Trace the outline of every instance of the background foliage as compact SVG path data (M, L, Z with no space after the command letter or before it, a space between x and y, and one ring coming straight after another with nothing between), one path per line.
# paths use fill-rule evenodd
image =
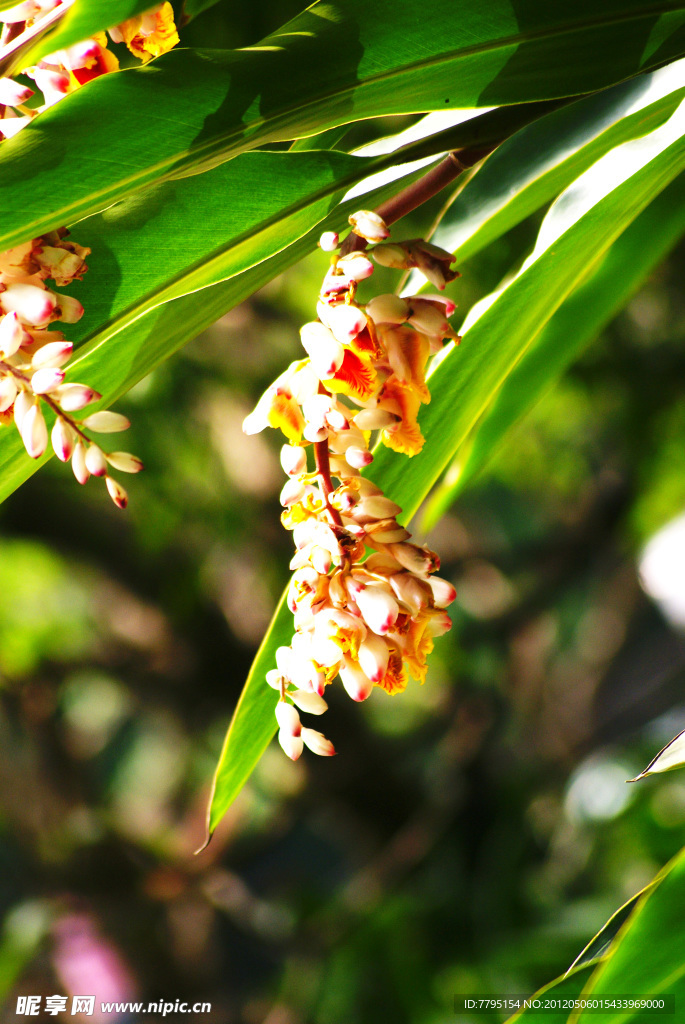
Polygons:
M683 14L679 4L575 4L572 18L542 3L456 6L365 3L334 6L315 64L303 62L296 36L276 36L284 51L244 49L207 59L178 50L147 67L93 82L0 149L3 244L88 214L73 236L93 248L90 272L76 290L88 311L73 337L84 342L80 374L132 417L131 446L146 462L125 518L94 488L77 489L63 467L48 463L38 475L10 431L0 435L1 550L0 853L0 983L13 1021L17 994L62 992L83 948L128 998L210 1000L213 1021L327 1024L391 1019L412 1024L455 1019L455 996L531 991L563 973L616 910L642 890L685 843L685 781L676 773L625 786L685 724L682 696L685 644L673 610L648 598L637 574L642 547L685 506L683 303L685 153L679 107L685 86L680 64L621 82L681 55ZM373 465L410 515L448 469L418 517L458 589L454 630L438 645L427 683L392 701L380 692L360 708L332 694L331 729L340 757L291 764L270 747L200 857L208 785L230 716L287 575L290 539L279 530L277 440L243 436L239 425L255 399L298 351L298 326L311 312L326 257L312 250L322 226L344 224L339 202L349 185L381 166L383 157L348 155L365 141L399 131L425 110L504 104L502 138L534 119L517 105L612 87L554 110L512 135L448 207L436 238L459 251L463 277L450 288L463 313L505 284L433 375L434 400L422 422L429 443L411 467L385 453ZM680 860L633 906L608 960L569 976L565 988L610 992L681 991L683 868ZM248 49L300 12L298 3L223 3L189 3L183 46ZM339 152L284 148L296 135L368 116L334 139ZM239 771L241 782L269 739L255 673L255 713L245 728L258 741ZM421 155L478 140L483 121L458 125ZM443 210L440 196L402 225L406 237L424 234ZM158 116L172 91L185 137ZM238 790L230 772L215 821ZM301 16L298 31L311 28L317 7Z

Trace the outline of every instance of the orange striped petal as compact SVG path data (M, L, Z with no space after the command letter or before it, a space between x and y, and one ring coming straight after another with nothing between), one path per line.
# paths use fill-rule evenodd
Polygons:
M299 443L305 423L300 407L288 390L279 389L273 397L268 414L269 425L282 431L289 440L295 443Z
M384 386L379 405L383 408L387 402L394 412L398 408L402 418L399 422L383 429L381 433L381 440L385 445L393 450L411 457L421 451L424 440L417 422L417 417L420 406L420 399L414 390L403 385L394 378L390 378Z
M376 383L376 372L372 364L349 349L346 349L342 364L336 372L334 377L324 382L327 389L332 392L345 394L364 402L372 396Z
M402 657L399 651L393 649L390 653L388 667L384 676L376 685L385 690L388 694L393 695L402 692L406 688L408 680L406 668L403 663Z

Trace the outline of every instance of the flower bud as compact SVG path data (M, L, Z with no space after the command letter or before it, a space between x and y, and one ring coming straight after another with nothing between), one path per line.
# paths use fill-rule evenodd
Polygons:
M283 730L279 730L278 737L278 741L285 753L291 760L295 761L301 756L303 749L303 740L301 735L294 736Z
M352 252L338 260L337 268L343 271L346 276L353 281L358 282L367 278L373 273L373 264L362 252Z
M359 664L364 673L372 682L377 683L383 678L387 670L390 651L386 642L381 637L368 635L359 647Z
M376 324L382 323L399 324L406 322L412 310L407 299L391 294L384 294L373 298L366 304L366 311Z
M356 469L360 469L369 465L373 460L373 455L367 449L355 446L349 446L345 452L345 458L349 465Z
M77 440L77 436L72 428L68 423L58 416L54 423L51 435L52 447L57 457L63 462L68 462L73 454L75 445Z
M33 354L31 362L33 369L37 370L45 368L55 368L60 367L66 363L71 356L73 351L73 343L65 341L49 342L44 345Z
M109 495L116 506L121 509L126 509L128 502L128 496L126 490L115 480L109 476L105 476L105 481Z
M57 305L57 297L50 291L32 284L15 283L10 285L0 295L0 307L7 313L15 312L22 323L39 327L46 326L51 321Z
M0 377L0 412L5 412L10 409L17 396L18 390L16 383L10 376Z
M293 705L283 701L279 701L276 706L275 711L276 718L280 728L284 733L288 733L293 736L299 735L301 730L301 724L299 715L297 710Z
M348 344L356 338L367 326L367 320L363 313L357 306L345 303L339 303L335 305L320 303L317 310L323 323L330 329L337 341L343 344Z
M299 501L304 497L306 489L305 485L298 478L291 478L284 485L280 493L279 500L282 505L287 508Z
M326 252L332 252L338 247L339 239L338 233L331 231L322 233L320 237L318 244L321 249Z
M75 323L79 321L83 315L84 311L83 305L76 299L73 296L61 294L55 297L58 299L58 306L56 310L56 318L66 323Z
M25 103L34 93L33 90L14 81L10 78L4 77L0 79L0 105L15 106ZM2 16L1 20L6 22L6 12L2 12Z
M103 452L97 445L91 444L87 449L85 455L85 464L90 474L98 477L105 476L107 469L107 462Z
M108 463L114 468L122 472L135 473L141 471L144 467L142 461L136 456L126 452L114 452L105 455Z
M419 575L426 575L440 569L440 560L438 555L428 549L413 544L403 543L389 544L390 553L406 569Z
M398 422L399 417L386 410L378 408L372 409L363 409L354 416L354 423L359 429L364 431L382 429L392 425Z
M111 433L123 431L130 427L130 421L125 415L108 410L101 410L90 415L84 419L82 425L86 428L97 433Z
M0 355L5 358L11 356L17 352L23 342L25 333L23 328L20 323L16 312L12 312L7 314L0 319Z
M328 707L327 703L319 694L298 689L287 694L299 708L303 711L310 714L320 715L326 711Z
M306 451L303 447L287 444L281 448L280 460L283 470L290 476L297 476L307 471L307 458Z
M375 247L371 254L375 262L383 266L395 269L410 269L413 265L408 254L402 246L398 244L382 244Z
M333 756L336 752L332 743L320 732L304 726L301 731L301 738L306 746L314 753L320 756Z
M301 340L303 346L310 357L312 366L320 379L328 379L333 376L342 365L345 351L342 345L333 335L331 331L319 322L311 322L303 326L300 331Z
M355 595L355 600L365 622L373 632L379 635L385 635L392 629L399 613L399 608L397 602L390 592L384 585L373 585L364 587Z
M78 482L83 485L88 481L90 474L86 466L85 458L86 452L86 448L83 442L79 440L76 444L73 451L71 462L73 473Z
M373 688L373 683L363 671L350 659L346 657L340 668L339 672L341 680L346 691L351 698L356 701L362 701L368 698Z
M383 220L376 212L363 210L351 215L348 219L354 233L372 243L380 242L389 236L390 232L387 226Z
M97 392L91 388L85 385L75 383L61 384L56 390L55 397L63 410L68 412L80 410L92 402L99 400L102 396Z
M14 402L14 406L13 410L15 423L21 433L22 423L25 416L29 410L33 405L33 400L27 391L20 390Z
M448 581L439 577L431 576L427 581L432 591L433 595L434 604L436 608L442 609L453 602L456 597L456 588Z
M42 411L38 403L32 403L21 420L21 434L24 445L29 455L35 459L40 458L44 453L48 444L48 431Z
M31 386L34 394L47 394L53 392L61 384L64 379L65 374L63 370L56 368L45 367L36 371L31 378Z

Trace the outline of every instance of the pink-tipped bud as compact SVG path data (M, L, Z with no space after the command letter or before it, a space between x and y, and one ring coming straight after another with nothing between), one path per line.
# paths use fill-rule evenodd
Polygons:
M431 613L427 621L427 632L434 637L438 637L449 631L452 627L452 623L450 618L446 611L442 610L437 610Z
M128 495L125 489L115 480L111 476L106 476L105 480L108 492L112 500L117 507L121 509L126 509L128 502Z
M127 452L114 452L105 455L107 462L114 468L122 472L133 473L137 473L143 470L144 466L142 462L138 457Z
M371 261L363 254L359 252L353 252L339 259L337 267L341 271L351 280L358 282L367 278L372 274L374 269Z
M440 560L438 555L428 549L412 544L404 543L390 544L390 553L406 569L419 575L426 575L440 569Z
M355 446L349 446L345 452L345 459L350 466L357 469L361 469L369 465L373 460L373 455L367 449Z
M434 603L435 607L441 609L446 607L456 599L456 588L448 581L440 577L432 576L427 581L432 591Z
M348 219L354 233L372 243L381 242L389 236L390 232L383 219L375 211L369 211L363 210L351 215Z
M281 465L284 471L290 476L297 476L306 472L307 466L307 458L306 451L303 447L287 444L282 447L280 457Z
M16 106L24 103L34 94L32 89L15 82L10 78L4 77L0 79L0 105L12 106ZM5 20L4 12L1 20Z
M382 519L393 518L402 511L401 507L395 503L390 499L383 495L371 495L362 499L358 502L355 512L355 517L358 521L365 522Z
M341 303L333 306L321 302L317 308L326 307L320 311L325 314L321 318L325 325L330 329L337 341L343 344L348 344L358 336L367 326L367 321L363 312L357 307L351 304Z
M50 106L59 101L62 97L68 93L70 84L70 78L68 74L60 71L55 71L38 67L34 67L27 73L32 77L43 94L44 100L44 106Z
M7 24L32 20L43 13L43 8L41 4L35 0L23 0L23 2L2 11L2 17L0 20Z
M13 410L15 423L21 433L23 420L34 403L32 398L28 392L22 390L18 394L14 402L14 406Z
M85 465L91 475L99 477L105 476L107 472L107 461L103 452L97 445L91 444L87 449L85 455Z
M328 706L325 700L317 693L297 689L288 694L295 704L303 711L310 714L321 715L326 711Z
M301 735L296 736L279 729L278 738L278 742L286 754L291 760L295 761L301 756L303 749L303 740Z
M279 499L281 504L286 508L301 500L305 496L306 489L305 485L297 478L291 478L286 482L281 491Z
M277 721L282 732L287 733L293 736L298 736L301 731L301 721L297 710L293 705L280 700L276 705L275 712Z
M300 333L302 344L310 358L313 369L319 378L325 380L331 378L341 366L344 358L345 351L342 344L334 337L331 331L318 321L305 324L301 329Z
M400 325L406 321L410 313L410 306L408 300L392 294L383 294L373 298L366 304L366 311L376 324L384 323Z
M5 313L16 313L20 321L25 324L37 327L46 326L51 320L57 304L56 296L48 290L32 284L15 283L8 286L5 291L0 294L0 306Z
M359 648L359 664L365 675L374 683L378 682L386 675L390 651L386 642L378 636L367 635L366 639L362 642Z
M320 732L304 726L301 731L301 737L305 745L314 753L320 756L334 756L336 752L332 743Z
M107 410L102 410L90 415L83 420L83 426L92 431L99 433L111 433L123 431L130 427L130 420L122 414Z
M83 485L88 481L90 474L85 463L86 448L82 441L78 441L73 449L71 464L74 475L78 482Z
M25 333L16 312L12 312L7 314L0 319L0 354L4 357L9 357L16 353L20 347L24 339Z
M31 386L34 394L47 394L55 391L59 385L63 382L65 374L64 371L58 368L46 368L37 370L31 377Z
M363 671L353 662L350 659L346 658L339 671L341 680L346 691L351 698L356 701L362 701L368 698L373 688L373 683Z
M75 323L79 321L83 315L84 311L83 305L76 299L73 296L61 294L57 296L58 302L58 306L56 310L56 319L68 323Z
M354 423L359 429L364 431L382 429L392 425L398 422L398 417L389 411L378 408L373 409L363 409L354 416Z
M100 399L102 396L93 389L85 385L74 383L62 384L56 391L55 396L59 404L63 410L68 412L80 410L89 404Z
M58 368L64 365L68 361L72 354L73 350L73 343L66 341L56 341L44 345L34 353L31 363L33 369L37 370L49 368Z
M395 598L384 585L374 586L364 586L356 596L356 603L365 622L372 631L378 635L384 636L393 628L399 613L399 607Z
M322 233L320 237L318 244L321 249L326 252L332 252L338 247L339 241L339 237L338 233L331 231Z
M0 412L5 412L11 407L17 395L18 391L17 385L11 377L8 376L0 378Z
M67 462L72 457L77 439L77 436L71 426L60 417L56 418L51 435L51 439L53 450L60 461Z
M45 453L48 443L48 431L41 408L37 403L32 403L21 421L21 437L28 454L34 459L38 459Z

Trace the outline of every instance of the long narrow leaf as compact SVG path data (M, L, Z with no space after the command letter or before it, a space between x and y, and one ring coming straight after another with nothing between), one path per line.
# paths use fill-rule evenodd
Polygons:
M530 0L523 16L514 0L500 0L494 5L445 4L442 0L428 0L419 6L376 0L321 1L257 46L234 52L175 50L146 66L101 77L64 99L0 147L0 249L102 209L126 195L170 176L195 173L265 143L311 135L354 120L382 115L543 100L596 90L682 55L684 51L685 2L614 0L599 7L586 0L571 7Z

